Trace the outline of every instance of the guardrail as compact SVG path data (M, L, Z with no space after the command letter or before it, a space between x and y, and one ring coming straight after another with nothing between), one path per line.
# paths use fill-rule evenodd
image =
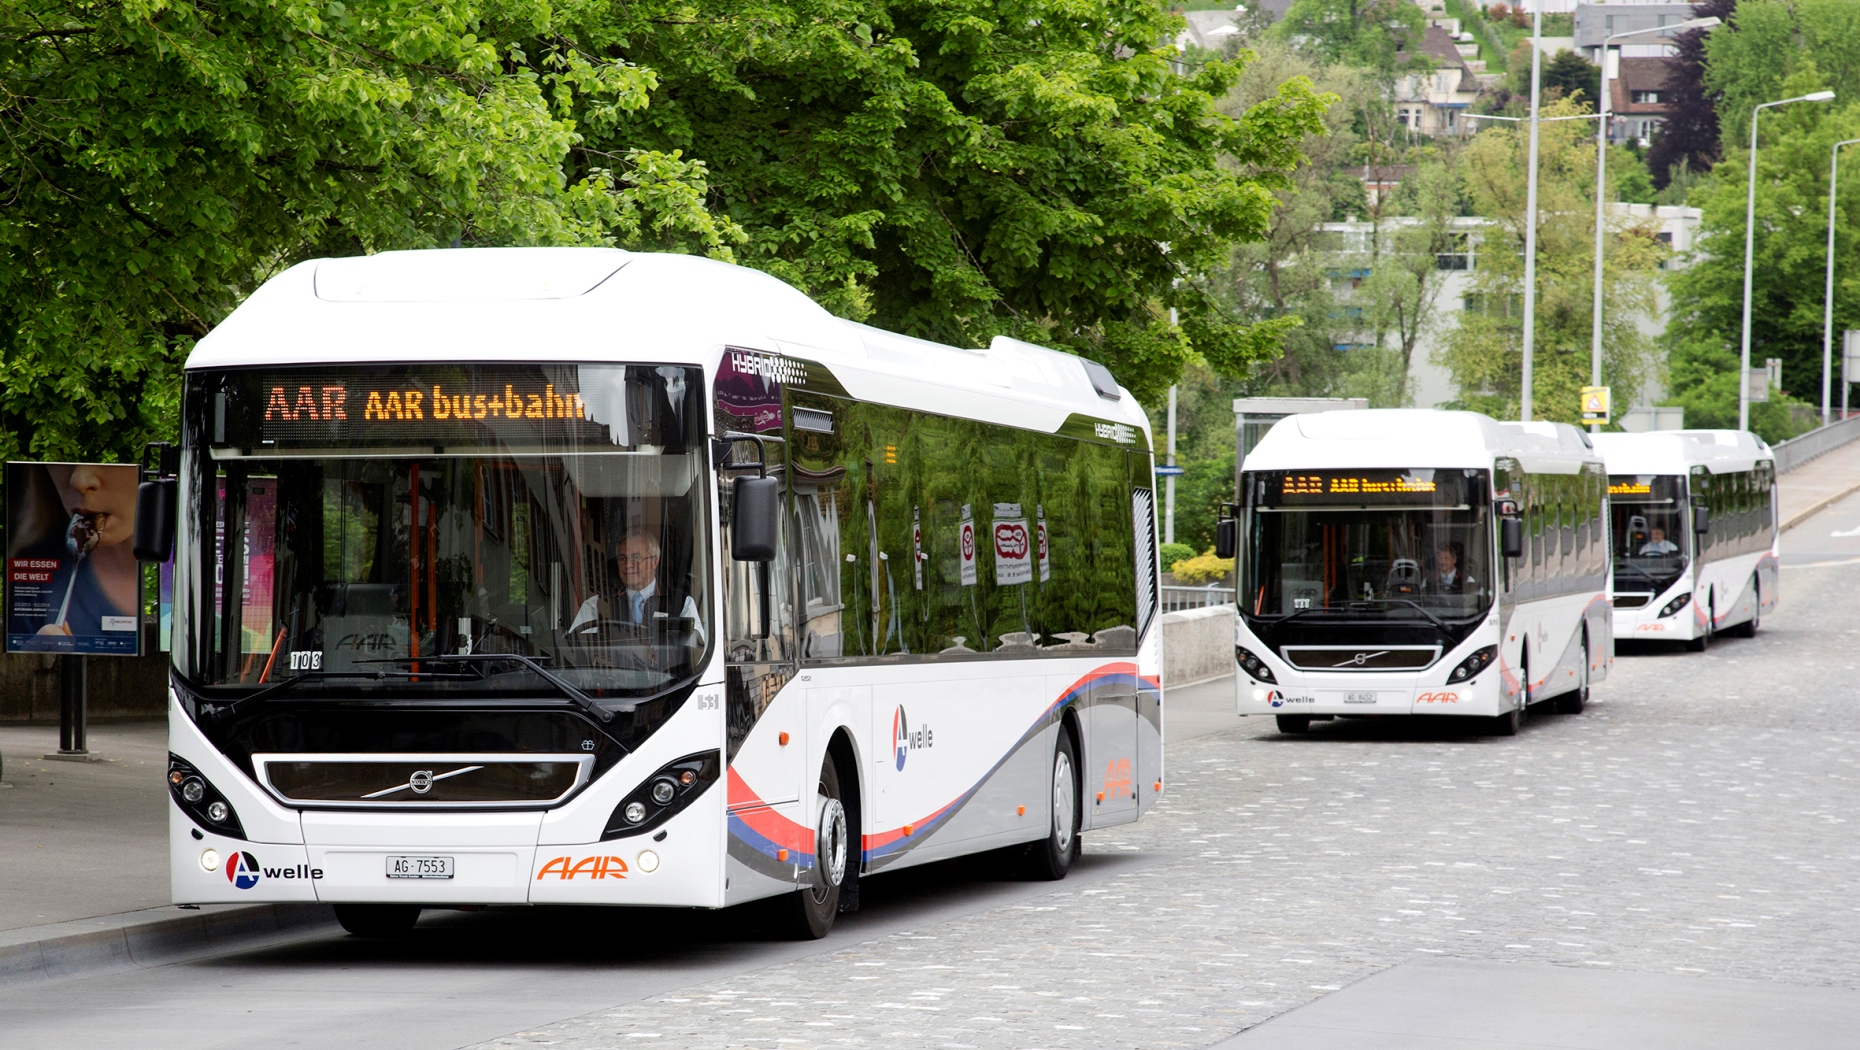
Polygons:
M1164 613L1232 604L1235 600L1236 589L1211 585L1202 587L1162 586L1162 605Z
M1841 420L1772 446L1777 472L1784 473L1837 448L1860 439L1860 415Z

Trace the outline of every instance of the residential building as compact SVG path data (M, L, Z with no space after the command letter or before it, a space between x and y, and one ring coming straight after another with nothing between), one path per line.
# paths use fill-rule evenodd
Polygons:
M1644 147L1650 146L1655 133L1671 111L1672 90L1668 83L1674 71L1674 59L1666 57L1622 57L1614 76L1609 81L1611 118L1609 135L1611 141L1619 143L1635 142Z
M1574 23L1575 45L1588 60L1599 64L1604 41L1610 36L1676 25L1695 18L1691 2L1584 2L1576 5ZM1676 54L1676 48L1669 38L1651 34L1615 45L1623 58L1669 57Z
M1478 95L1482 85L1461 54L1454 36L1441 26L1428 25L1423 40L1422 57L1430 61L1432 68L1424 72L1410 73L1397 79L1392 100L1398 119L1412 134L1432 137L1469 135L1476 131L1476 122L1462 119ZM1411 56L1404 52L1397 58L1405 62Z

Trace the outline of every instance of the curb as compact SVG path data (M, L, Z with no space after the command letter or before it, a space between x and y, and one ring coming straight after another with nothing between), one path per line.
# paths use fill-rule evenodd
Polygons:
M1860 482L1855 484L1815 502L1805 509L1794 514L1779 526L1778 532L1784 532L1805 521L1830 505L1860 491Z
M132 969L150 967L286 941L337 928L332 907L318 904L270 904L256 905L207 906L195 912L161 908L0 932L0 988L39 981L80 979Z

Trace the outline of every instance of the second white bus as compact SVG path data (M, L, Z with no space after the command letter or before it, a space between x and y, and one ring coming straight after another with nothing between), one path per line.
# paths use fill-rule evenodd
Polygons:
M1558 711L1581 711L1591 683L1604 677L1612 662L1603 464L1582 433L1563 423L1501 423L1473 412L1372 410L1295 415L1280 421L1245 459L1237 516L1222 524L1223 547L1236 539L1240 554L1236 651L1239 715L1274 715L1282 732L1305 732L1313 721L1345 717L1427 714L1485 717L1500 735L1514 734L1530 705L1553 699Z

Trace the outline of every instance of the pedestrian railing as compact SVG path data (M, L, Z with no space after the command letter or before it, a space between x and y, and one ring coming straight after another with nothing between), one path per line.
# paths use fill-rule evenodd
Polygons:
M1837 448L1860 439L1860 416L1853 416L1772 446L1777 473L1784 473Z
M1235 601L1235 592L1233 588L1209 585L1202 587L1178 586L1165 586L1161 587L1163 611L1170 612L1212 607L1231 604Z

